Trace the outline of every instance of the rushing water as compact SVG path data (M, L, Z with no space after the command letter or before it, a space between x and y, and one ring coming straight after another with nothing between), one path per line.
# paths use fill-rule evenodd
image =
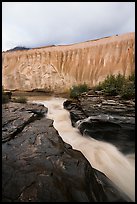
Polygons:
M63 102L67 99L60 98L56 98L52 97L54 98L49 98L45 100L35 100L32 102L44 104L48 108L48 112L47 117L54 120L54 124L53 122L54 127L58 130L59 134L65 142L70 144L74 149L80 150L90 163L92 167L96 168L102 172L109 178L121 189L134 201L135 201L135 154L125 155L124 155L120 152L118 150L115 146L106 142L96 140L90 137L81 135L78 129L73 127L72 128L69 112L63 108Z

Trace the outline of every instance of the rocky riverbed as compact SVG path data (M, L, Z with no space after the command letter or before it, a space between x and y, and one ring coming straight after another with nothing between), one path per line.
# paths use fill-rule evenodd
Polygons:
M64 102L64 108L68 110L70 113L72 124L73 126L77 126L80 131L83 135L88 135L98 140L106 141L115 145L119 150L125 154L134 153L135 151L135 100L122 100L119 96L115 97L109 96L105 96L97 94L93 94L89 92L81 95L77 100L68 100Z
M85 202L129 202L130 200L124 193L117 189L113 183L101 172L91 167L91 166L87 160L80 151L75 150L68 144L63 141L56 130L53 126L53 120L47 118L46 116L48 109L42 105L30 104L29 103L25 104L13 103L2 104L2 201L5 202ZM87 117L84 116L82 119Z

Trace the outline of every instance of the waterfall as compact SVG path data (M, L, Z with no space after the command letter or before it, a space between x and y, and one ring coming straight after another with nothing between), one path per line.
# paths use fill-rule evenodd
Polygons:
M72 127L70 116L69 112L63 108L63 102L67 99L53 97L45 101L43 100L37 100L33 101L33 102L42 104L48 108L48 112L46 117L47 117L54 120L53 126L54 124L54 126L57 130L64 141L65 142L70 144L73 148L74 149L81 151L88 161L90 162L91 166L97 169L102 172L121 189L125 193L134 201L135 201L135 154L125 155L120 152L115 146L109 143L103 141L99 141L90 137L82 135L81 134L77 128Z

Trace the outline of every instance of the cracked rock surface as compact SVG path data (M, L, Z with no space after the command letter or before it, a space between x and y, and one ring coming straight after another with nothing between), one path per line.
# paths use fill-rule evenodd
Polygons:
M32 104L27 104L9 103L2 105L2 160L2 201L5 202L85 202L128 202L130 200L125 194L118 190L110 180L102 173L93 168L82 154L82 153L76 150L73 150L71 146L63 141L53 126L53 121L46 118L47 108L42 105Z

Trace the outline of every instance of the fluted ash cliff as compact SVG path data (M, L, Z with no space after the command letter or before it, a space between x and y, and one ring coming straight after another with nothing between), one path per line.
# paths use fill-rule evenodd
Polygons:
M2 67L2 83L5 89L12 90L24 90L42 89L51 90L55 91L62 92L69 88L75 84L86 83L91 86L98 84L98 82L104 80L108 74L116 74L120 73L126 76L130 75L135 69L134 51L135 43L135 33L128 33L118 36L113 36L96 40L75 44L70 45L58 46L44 47L35 49L9 52L2 52L2 59L3 62Z

